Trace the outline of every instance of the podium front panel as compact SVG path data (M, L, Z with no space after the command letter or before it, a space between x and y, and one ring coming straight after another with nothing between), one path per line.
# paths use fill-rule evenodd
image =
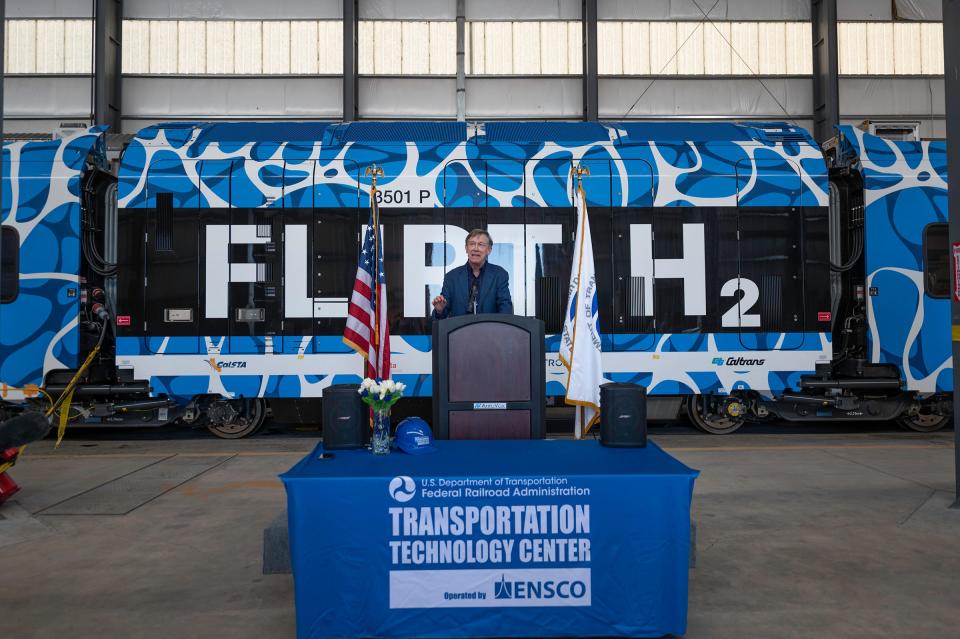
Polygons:
M529 439L531 435L531 410L512 410L449 411L449 439Z
M449 370L449 402L497 401L502 402L523 402L531 400L530 367L530 331L505 323L488 322L480 324L472 324L451 332L449 336L449 350L448 361L452 363Z
M433 322L433 403L432 407L434 436L439 439L514 439L543 438L545 431L545 385L544 322L535 318L505 314L481 314L459 316Z

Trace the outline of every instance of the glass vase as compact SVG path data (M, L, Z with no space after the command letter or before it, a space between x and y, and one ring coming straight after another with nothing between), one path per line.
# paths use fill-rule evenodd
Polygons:
M371 449L374 455L385 455L390 453L390 420L388 411L379 411L373 410L373 430L371 440Z

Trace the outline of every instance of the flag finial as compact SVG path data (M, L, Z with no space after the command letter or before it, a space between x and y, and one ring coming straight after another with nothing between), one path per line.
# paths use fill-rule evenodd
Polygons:
M376 185L377 177L383 177L384 173L383 168L375 164L367 167L364 175L371 177L372 185L375 189Z
M578 185L578 187L582 187L582 177L585 175L590 175L590 171L588 167L581 165L574 165L571 170L571 174L576 176Z

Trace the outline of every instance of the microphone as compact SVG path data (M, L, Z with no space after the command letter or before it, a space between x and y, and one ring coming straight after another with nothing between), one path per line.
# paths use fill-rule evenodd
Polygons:
M44 438L50 430L50 421L42 413L34 411L26 411L12 418L0 423L0 451L10 448L16 448L40 439Z
M470 297L468 303L468 309L471 309L470 312L475 315L477 314L477 307L478 287L475 281L471 286L471 292Z

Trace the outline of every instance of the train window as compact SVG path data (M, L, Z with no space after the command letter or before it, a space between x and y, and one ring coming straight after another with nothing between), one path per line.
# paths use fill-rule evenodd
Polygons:
M14 227L4 226L0 238L0 263L0 303L6 304L12 302L17 298L19 290L19 233Z
M925 292L931 297L938 298L949 298L950 290L949 257L948 242L948 226L945 222L926 225L923 238Z

